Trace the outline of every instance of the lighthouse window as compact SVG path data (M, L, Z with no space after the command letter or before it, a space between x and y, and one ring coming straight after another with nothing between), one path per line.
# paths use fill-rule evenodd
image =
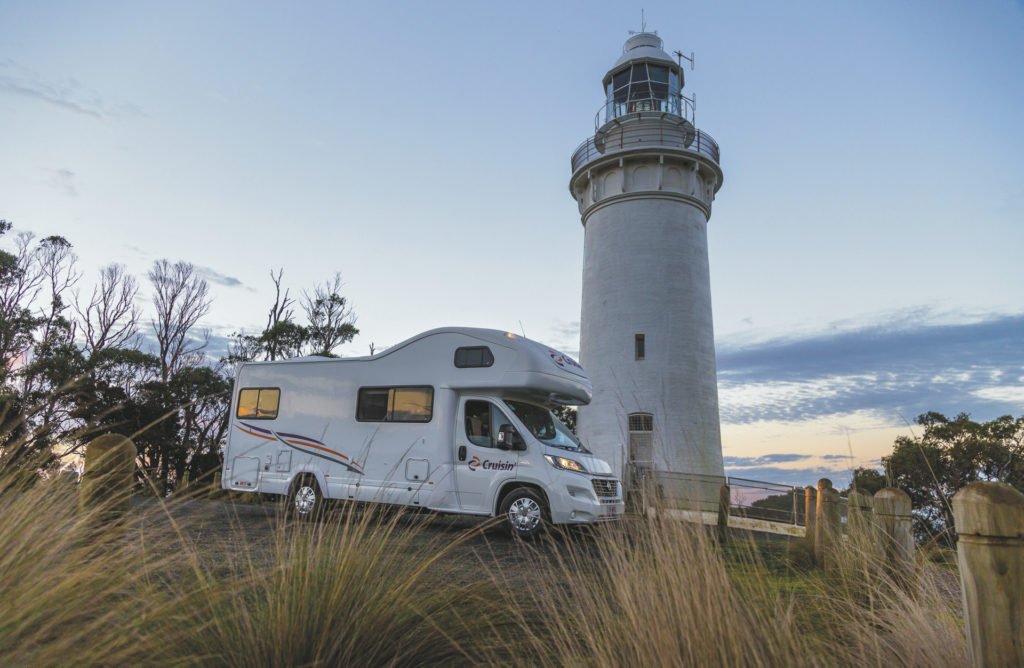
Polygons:
M644 82L635 83L631 84L630 91L630 100L648 100L651 96L651 91L648 82L644 81Z
M670 67L648 63L636 63L613 75L608 92L608 115L612 118L628 113L647 111L667 111L678 114L679 110L678 94L679 88L679 73Z
M645 471L650 468L653 463L653 445L652 441L653 423L653 415L644 413L635 413L628 415L629 445L629 457L633 476L645 477Z
M640 361L645 359L645 334L635 334L635 360Z

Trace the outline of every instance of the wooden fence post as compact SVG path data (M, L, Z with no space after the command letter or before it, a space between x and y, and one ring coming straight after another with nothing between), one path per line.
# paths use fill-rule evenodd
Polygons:
M873 499L871 494L854 488L848 493L848 531L850 538L862 548L873 550L873 544L876 542L873 535L874 530Z
M807 486L805 490L805 543L812 562L814 561L816 534L817 491L815 487Z
M974 482L961 489L953 498L953 510L958 539L957 553L961 579L969 657L973 667L1024 666L1024 495L1009 485L1001 483Z
M914 543L911 510L911 500L905 492L897 488L885 487L874 495L874 507L876 519L881 530L882 552L891 572L905 576L912 571L914 552Z
M731 493L729 484L723 484L720 488L717 524L717 538L720 543L724 543L728 537L728 520L730 515L731 503Z
M818 483L815 542L815 561L824 567L827 573L835 568L835 556L836 542L841 535L840 518L839 494L832 486L832 482L828 479L820 479Z

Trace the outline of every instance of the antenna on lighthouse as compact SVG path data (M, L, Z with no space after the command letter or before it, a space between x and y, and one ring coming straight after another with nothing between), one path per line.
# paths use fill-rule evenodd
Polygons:
M641 8L641 29L639 33L646 33L646 22L645 17L644 10L645 9ZM633 36L639 32L634 30L628 30L627 33ZM654 31L653 34L657 35L657 31Z
M673 52L677 57L680 70L683 70L681 64L682 60L686 60L690 63L692 72L694 70L694 66L695 58L693 50L688 58L682 51L677 50Z

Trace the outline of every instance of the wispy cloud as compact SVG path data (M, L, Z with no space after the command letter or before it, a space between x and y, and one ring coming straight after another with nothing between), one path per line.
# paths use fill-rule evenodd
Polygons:
M746 467L763 466L772 464L794 462L808 459L809 455L799 454L777 453L751 457L744 457L728 456L724 458L726 467Z
M814 485L820 478L828 478L839 488L848 486L853 468L867 464L877 466L877 461L869 462L853 462L848 455L836 454L817 455L782 453L774 453L753 457L737 457L725 456L724 461L727 476L754 481L770 481L776 484L799 486Z
M67 169L45 169L49 176L46 181L46 185L70 197L76 197L78 193L74 183L75 172Z
M208 267L200 266L196 266L196 270L199 275L210 282L229 287L239 287L243 285L242 281L234 277L228 276Z
M995 316L965 324L934 324L899 321L797 339L782 339L733 348L721 346L718 361L723 422L746 423L762 420L804 420L815 416L869 410L912 416L930 410L953 412L966 411L985 419L1004 413L1018 413L1024 410L1022 387L1024 372L1024 314Z
M76 79L50 80L9 60L0 61L0 93L30 98L58 108L102 120L108 117L128 115L145 115L142 109L131 103L112 102L105 100L95 91L84 87Z

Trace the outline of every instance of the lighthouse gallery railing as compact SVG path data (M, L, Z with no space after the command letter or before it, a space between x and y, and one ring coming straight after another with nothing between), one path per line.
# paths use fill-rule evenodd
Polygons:
M720 152L717 142L708 134L699 130L680 138L666 136L654 142L644 142L642 137L631 138L629 133L624 125L621 134L616 132L614 137L607 139L603 152L597 149L593 137L586 140L574 151L571 160L572 169L574 173L583 165L590 161L599 157L610 155L623 150L648 146L652 149L660 147L666 147L682 149L708 158L718 164L720 160Z

